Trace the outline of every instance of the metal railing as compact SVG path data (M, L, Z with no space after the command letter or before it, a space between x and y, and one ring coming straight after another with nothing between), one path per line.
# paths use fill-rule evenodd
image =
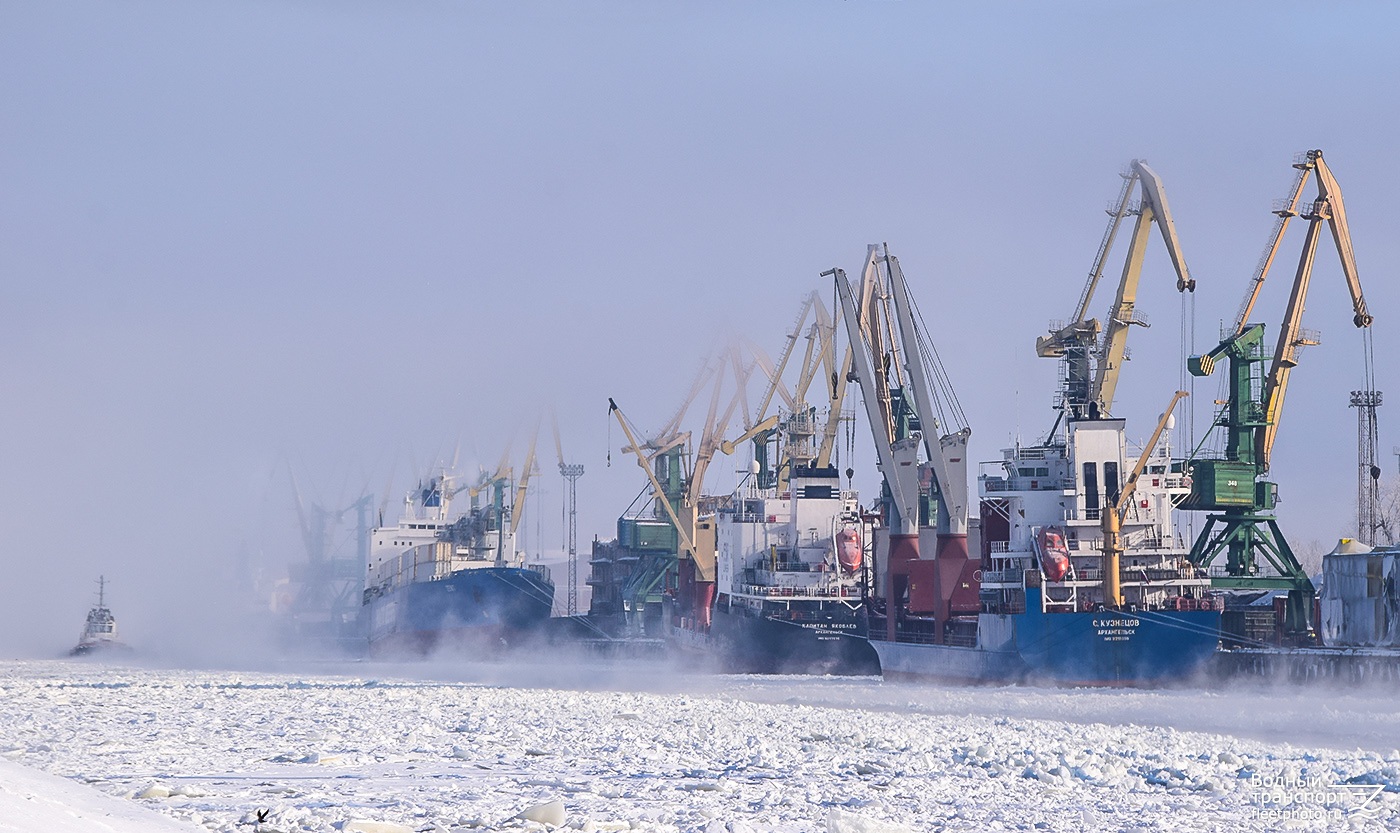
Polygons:
M826 587L806 587L742 584L740 592L746 595L773 598L799 598L804 597L827 598L860 598L861 594L859 588L846 586Z

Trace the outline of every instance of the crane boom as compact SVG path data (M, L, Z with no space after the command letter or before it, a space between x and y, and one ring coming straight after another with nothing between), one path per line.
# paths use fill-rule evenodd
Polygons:
M820 304L818 310L819 323L826 337L822 358L823 366L830 378L831 383L828 390L828 419L825 423L815 463L819 467L830 465L839 428L846 390L853 360L851 348L848 344L839 367L834 367L835 323Z
M896 258L889 254L886 246L884 259L887 266L891 294L899 324L899 330L904 349L903 355L908 371L908 380L914 395L914 404L922 426L925 450L938 482L938 499L940 504L937 523L940 533L966 534L967 527L968 494L966 475L965 452L969 432L963 431L944 436L942 428L935 416L922 356L912 315L907 286ZM953 469L958 469L962 476L956 477Z
M534 467L536 444L538 436L538 424L537 422L529 444L525 458L522 471L511 506L511 529L512 535L518 531L524 514L525 499L530 476Z
M1116 298L1104 330L1102 351L1090 397L1090 402L1096 402L1102 415L1111 413L1118 380L1126 354L1127 334L1129 326L1142 323L1134 318L1137 291L1152 223L1156 222L1178 278L1177 287L1179 292L1194 291L1195 284L1187 268L1161 180L1143 160L1132 160L1132 171L1142 184L1143 196Z
M1249 291L1237 315L1235 326L1235 334L1240 335L1247 329L1249 318L1256 303L1290 221L1297 215L1298 202L1313 169L1310 165L1299 163L1294 166L1298 171L1291 196L1286 200L1281 208L1274 212L1278 218L1271 233L1270 241L1266 247L1254 274Z
M1130 170L1121 176L1124 180L1115 208L1110 214L1111 219L1102 239L1086 284L1080 295L1073 321L1084 322L1088 314L1089 306L1105 267L1108 255L1111 251L1123 219L1129 212L1130 203L1138 178L1135 171Z
M727 455L732 455L736 448L745 442L773 430L779 423L779 415L772 415L763 420L735 439L723 441L720 445L720 450Z
M1353 305L1355 327L1369 327L1372 321L1361 289L1340 187L1324 161L1320 149L1307 152L1305 165L1314 169L1317 175L1318 197L1311 205L1303 208L1300 216L1309 222L1292 289L1268 373L1265 377L1261 400L1264 408L1265 424L1256 436L1256 459L1262 471L1268 472L1272 448L1276 439L1291 370L1297 365L1299 348L1317 342L1304 335L1301 325L1311 274L1324 221L1330 230L1340 259Z
M889 401L887 393L883 408L878 392L883 374L877 374L872 365L861 321L861 311L857 310L849 282L843 270L838 268L821 274L834 277L853 354L856 379L863 392L868 420L875 437L875 444L880 466L890 490L898 517L890 519L890 528L904 535L917 535L918 521L917 507L918 491L917 452L920 438L916 436L895 441L887 409ZM874 264L872 259L867 261L867 268Z

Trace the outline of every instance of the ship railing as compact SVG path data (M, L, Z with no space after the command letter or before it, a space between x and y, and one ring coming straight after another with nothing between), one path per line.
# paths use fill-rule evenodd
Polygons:
M1024 570L1020 569L1008 569L1006 570L983 571L982 578L982 583L1012 583L1019 584L1022 582Z
M1156 568L1128 566L1120 569L1120 581L1129 583L1174 581L1201 578L1203 577L1201 573L1192 569ZM1087 582L1100 582L1103 578L1103 570L1099 568L1084 568L1075 570L1072 581Z
M747 595L774 598L815 597L828 598L858 598L862 595L858 587L841 585L832 587L822 587L814 586L810 587L743 584L741 588L743 593Z
M524 566L529 570L538 574L547 581L551 581L551 576L549 568L547 566L540 564L528 564Z
M1195 577L1224 578L1230 578L1239 576L1232 576L1225 565L1213 565L1204 569L1196 569ZM1267 564L1260 564L1256 572L1246 577L1255 578L1281 578L1277 571Z
M985 613L1017 615L1026 613L1026 609L1023 602L985 601L981 603L981 612Z
M896 629L896 641L903 643L926 644L936 644L936 639L935 634L920 630L914 630Z
M1018 476L1013 478L984 476L981 481L983 491L989 493L1016 491L1059 491L1073 488L1073 481L1069 479L1048 476L1042 477Z
M1009 541L992 541L990 544L990 553L1005 553L1010 551L1010 545Z
M1084 520L1091 521L1096 521L1100 520L1101 509L1095 508L1091 508L1082 510L1069 508L1064 509L1064 519L1067 521Z

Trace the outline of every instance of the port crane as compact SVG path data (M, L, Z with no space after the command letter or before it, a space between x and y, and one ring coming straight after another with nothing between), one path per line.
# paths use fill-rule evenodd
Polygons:
M1274 212L1278 218L1230 334L1212 350L1187 362L1192 375L1208 377L1222 360L1228 363L1228 395L1213 426L1223 429L1226 441L1222 458L1195 457L1187 462L1192 490L1179 508L1212 513L1193 546L1190 559L1198 567L1207 568L1222 552L1227 554L1225 576L1212 579L1215 586L1288 589L1284 628L1289 638L1302 639L1310 632L1315 588L1279 529L1273 511L1278 499L1277 484L1266 479L1291 373L1303 347L1319 343L1315 334L1302 329L1301 322L1313 266L1324 224L1329 229L1340 259L1354 311L1353 324L1358 328L1369 328L1373 320L1362 293L1341 191L1320 150L1310 150L1295 161L1296 176L1291 196ZM1309 222L1280 331L1271 357L1264 353L1264 325L1248 322L1291 219L1297 217ZM1314 176L1318 191L1315 200L1299 202L1307 183ZM1260 574L1260 557L1272 567L1274 575Z
M759 464L758 480L761 488L782 487L787 483L793 466L829 467L833 458L852 358L849 346L840 365L835 361L835 323L818 293L813 291L805 299L795 322L786 337L786 343L777 365L765 368L769 383L747 431L741 437L721 443L721 451L728 455L744 442L753 441L755 461ZM813 384L820 377L829 378L830 384L825 390L827 418L818 429L817 408L808 403ZM803 356L797 366L797 376L791 391L787 389L784 377L805 331L806 344ZM777 461L770 461L768 445L780 428L786 441ZM781 395L786 414L769 413L775 393ZM761 355L761 349L754 346L754 355Z
M936 354L923 336L899 262L885 247L869 246L862 274L863 303L857 304L854 289L841 268L822 273L835 279L852 354L855 379L862 392L887 494L885 515L889 538L884 580L886 638L895 641L901 607L907 595L909 613L934 615L934 642L943 643L945 624L952 614L977 610L976 563L968 558L967 537L969 502L966 448L971 433ZM934 558L923 558L920 548L920 526L933 526L937 533ZM943 411L948 411L963 427L944 429ZM930 382L936 380L944 396L938 399ZM925 462L918 460L922 448Z
M634 608L655 594L658 586L675 586L679 617L708 626L709 600L714 588L716 550L714 512L730 497L704 495L705 474L717 454L731 455L742 443L753 441L761 486L783 486L793 466L829 466L846 386L835 362L834 322L816 291L805 298L776 363L752 342L728 346L717 364L707 363L675 417L656 440L641 440L611 399L610 412L628 436L624 452L631 453L646 472L657 517L664 517L675 530L675 548L666 554L651 546L621 590ZM687 453L691 434L680 430L684 415L707 384L711 389L704 424L692 455ZM815 411L806 401L819 375L833 379L826 401L834 416L819 433ZM767 378L753 414L749 412L749 382L757 369ZM769 445L780 427L786 440L777 460L770 460ZM742 433L733 440L725 440L731 422L742 421ZM797 379L791 388L786 381L795 367ZM797 349L806 333L806 347ZM784 413L768 413L778 407Z
M1085 287L1082 291L1072 320L1036 340L1036 353L1042 357L1063 359L1066 365L1062 409L1069 419L1097 418L1111 415L1121 367L1128 357L1127 340L1131 325L1149 326L1135 309L1143 263L1154 222L1159 230L1176 273L1178 292L1194 292L1196 284L1187 267L1161 180L1145 161L1134 159L1122 176L1124 181L1117 200L1109 211L1110 221L1102 239ZM1137 214L1113 306L1108 313L1106 328L1088 312L1122 222L1129 214ZM1142 199L1134 205L1133 196L1140 184ZM1091 377L1091 357L1097 355L1098 363Z
M578 479L584 475L584 465L576 463L566 463L556 414L551 413L551 424L560 474L567 483L566 502L567 527L568 581L566 608L566 615L573 617L578 613L578 569L577 546L577 498L576 487Z
M676 414L655 440L641 440L611 398L609 412L622 427L628 443L622 451L633 454L648 478L652 500L676 535L674 546L665 546L659 541L648 541L647 552L620 589L625 604L635 611L662 600L657 588L695 584L712 588L715 574L715 551L714 528L702 490L705 474L715 454L722 450L724 433L736 413L744 415L748 381L758 361L745 361L737 347L730 346L713 367L708 361ZM689 448L691 432L679 430L688 408L708 384L711 390L704 426L692 455ZM619 522L629 529L627 545L640 544L643 536L635 518ZM732 376L733 391L723 409L727 376ZM684 598L696 598L694 593L683 593ZM702 612L685 610L683 616Z

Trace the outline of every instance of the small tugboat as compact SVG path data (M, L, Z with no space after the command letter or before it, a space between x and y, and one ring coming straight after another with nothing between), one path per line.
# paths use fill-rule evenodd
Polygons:
M120 652L131 651L130 647L118 640L116 621L114 616L105 604L105 576L99 576L99 598L96 605L87 614L86 623L78 644L69 652L71 656L86 656L101 652Z

